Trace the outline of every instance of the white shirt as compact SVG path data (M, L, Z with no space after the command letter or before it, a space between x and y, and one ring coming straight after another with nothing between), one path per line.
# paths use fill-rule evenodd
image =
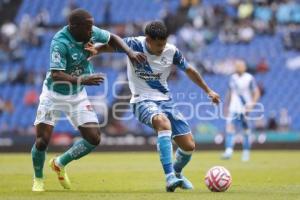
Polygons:
M230 77L229 86L231 93L229 107L229 111L232 113L244 113L245 111L245 107L247 104L251 104L253 100L252 99L253 92L257 87L256 81L252 75L248 73L243 73L242 75L238 75L237 72Z
M136 103L145 100L152 100L157 101L170 99L169 90L167 82L167 79L170 73L173 64L179 67L180 69L185 70L188 65L185 59L180 52L174 45L167 43L161 55L157 56L149 53L147 49L144 35L139 37L132 37L124 39L128 46L135 51L142 52L147 56L147 61L142 64L133 64L127 57L127 73L128 77L129 85L132 95L130 103Z

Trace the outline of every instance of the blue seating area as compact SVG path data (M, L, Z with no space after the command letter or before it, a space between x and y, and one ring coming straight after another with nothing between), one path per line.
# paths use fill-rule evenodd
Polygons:
M274 36L256 36L250 44L223 44L217 39L197 53L197 60L208 59L215 61L221 61L227 58L240 58L244 59L249 63L256 62L261 58L265 58L269 64L270 69L267 73L255 75L259 83L263 85L265 89L265 94L260 102L265 106L265 116L267 117L274 111L278 113L281 108L287 108L292 120L292 129L296 130L300 130L300 116L298 115L300 107L300 103L295 96L299 94L300 76L300 70L291 71L286 68L286 60L300 54L299 53L285 50L282 43L281 36L278 34ZM208 111L213 112L215 108L208 103L206 106L199 106L199 102L209 102L204 93L199 89L181 72L178 81L170 81L170 88L173 94L193 94L193 96L182 95L174 96L174 101L178 103L187 102L191 102L193 106L192 109L184 105L178 106L185 116L189 116L193 111L196 115L188 120L193 130L198 125L202 123L210 123L220 131L224 131L224 120L220 119L215 119L208 121L201 121L198 116L209 117ZM3 99L11 101L15 108L13 114L3 113L0 117L0 128L6 123L9 130L13 131L17 128L26 129L32 127L36 112L36 107L29 107L24 105L23 100L24 94L29 90L33 89L40 93L42 86L16 85L5 84L1 86L0 95ZM128 0L124 1L116 0L110 0L111 4L112 18L112 23L140 22L159 18L159 13L165 6L162 0L145 1L135 0ZM16 22L20 22L22 16L27 13L35 17L43 8L47 8L50 15L50 25L61 25L66 22L62 14L64 7L68 5L69 1L65 0L24 0L16 17ZM26 47L24 65L25 69L29 71L38 72L47 70L49 66L49 50L50 42L54 32L51 31L42 36L43 44L39 47ZM102 100L106 102L108 106L112 106L114 100L112 88L113 83L118 79L119 71L110 67L101 67L97 66L96 71L107 74L107 88L103 85L96 87L88 87L87 90L90 96L95 96L108 91L107 96ZM77 0L75 5L90 10L95 17L96 23L103 23L104 4L107 0L92 1L85 0L81 1ZM224 100L227 88L228 76L218 75L205 75L206 80L221 96ZM151 129L139 124L136 119L131 121L122 121L124 125L133 130L141 126L146 134L152 134ZM21 66L14 62L1 64L1 71L7 74L12 70L18 70ZM75 133L73 128L69 123L59 122L56 128L56 132L66 132ZM204 0L202 4L206 5L217 4L224 5L227 1L219 0ZM169 1L168 9L175 10L178 6L180 1ZM125 116L132 115L129 111ZM120 55L115 55L115 57L120 57Z
M17 85L6 84L1 85L0 96L5 100L10 100L14 107L14 111L10 114L5 112L0 116L0 127L3 128L7 125L6 129L13 131L16 129L23 129L25 130L31 127L34 121L37 107L35 106L26 106L23 101L26 92L33 89L39 94L41 93L42 85L37 86L16 84ZM1 71L8 75L10 71L17 71L24 66L25 70L33 73L38 72L47 71L49 67L49 52L50 42L55 32L49 32L42 36L43 44L39 47L26 47L24 64L20 65L19 63L4 63L1 68ZM110 107L114 99L113 93L110 89L113 83L118 77L118 71L112 68L108 67L103 67L99 68L95 68L96 72L100 72L106 74L107 78L105 84L99 86L87 87L88 94L92 96L102 94L106 92L105 100ZM68 123L64 123L62 120L57 126L55 130L59 132L65 132L65 131L73 133L74 131L73 127Z
M26 106L25 106L23 101L24 95L28 90L34 89L38 91L41 91L41 86L16 85L12 85L6 84L1 86L2 90L1 88L0 95L5 99L10 99L14 106L14 111L12 114L4 112L0 117L0 125L7 124L8 128L8 129L13 131L20 128L23 129L29 128L32 124L35 118L36 111L36 107Z
M292 124L291 128L294 130L300 130L300 116L298 115L300 107L300 103L294 95L299 94L299 89L300 79L298 78L300 74L299 70L292 71L286 68L286 59L293 57L300 53L294 52L289 52L284 50L279 34L273 37L265 36L256 37L250 44L234 44L226 45L217 40L213 43L200 51L198 55L200 59L205 59L210 58L216 61L228 58L240 58L244 59L248 62L252 62L261 58L265 58L269 64L270 70L264 74L256 74L255 76L258 82L262 84L265 89L265 93L260 102L264 105L265 112L264 114L267 119L273 111L278 115L280 108L286 108L292 119ZM170 82L169 86L173 94L181 94L175 96L174 101L178 103L187 102L191 102L194 109L192 112L190 107L184 106L179 107L184 116L189 116L194 111L197 115L188 121L193 129L200 123L210 123L220 131L224 131L225 120L221 119L218 119L206 121L200 121L201 117L209 117L208 111L214 111L214 107L209 104L206 106L201 106L198 110L196 105L200 102L209 102L204 93L199 89L181 72L179 80ZM204 78L221 96L224 100L227 89L228 81L228 76L218 75L206 75ZM197 94L193 96L185 95L183 98L182 93L189 94Z
M218 60L219 59L229 57L235 57L242 58L249 62L261 58L265 58L270 66L270 70L265 74L257 74L256 78L258 82L262 83L265 89L265 95L262 97L261 102L265 107L265 116L268 117L272 111L278 112L282 108L287 108L293 120L292 128L299 130L300 126L299 125L300 119L298 115L300 104L293 95L297 93L300 82L299 77L300 73L299 70L291 71L286 68L286 59L292 57L296 54L284 51L279 35L272 37L265 37L267 36L256 37L252 43L248 45L240 44L242 45L224 45L217 42L202 50L200 54L204 57L207 56ZM224 84L227 85L225 77L207 77L209 83L217 89L224 98ZM220 129L222 121L216 122L216 124Z
M145 1L135 0L128 0L124 1L116 0L96 0L98 1L86 0L81 1L77 0L72 2L77 6L89 10L94 17L97 24L104 22L104 11L107 2L110 2L111 23L116 24L120 23L135 22L141 22L153 19L159 18L160 12L164 7L165 5L162 0ZM16 18L16 23L20 22L22 16L26 13L33 17L34 17L45 8L49 13L50 22L49 25L60 25L66 23L65 17L63 14L64 9L68 7L70 1L66 0L24 0ZM174 10L179 6L179 1L168 1L168 9Z

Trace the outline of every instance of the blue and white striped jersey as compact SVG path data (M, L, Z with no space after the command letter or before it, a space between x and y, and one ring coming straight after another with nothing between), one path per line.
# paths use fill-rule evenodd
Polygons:
M135 51L142 52L147 56L147 61L142 64L133 64L127 57L127 71L130 89L132 94L131 103L139 102L145 100L152 100L157 101L162 100L166 100L170 99L169 90L167 82L167 79L169 75L173 64L185 71L188 66L188 64L186 60L178 49L174 45L167 43L165 48L160 56L153 55L148 52L146 47L144 35L139 37L130 37L124 39L128 46Z
M229 107L229 111L232 113L244 113L245 111L245 106L252 103L252 94L253 92L257 87L256 81L252 75L248 73L243 73L241 76L236 73L231 76L229 84L229 89L230 87L231 93Z

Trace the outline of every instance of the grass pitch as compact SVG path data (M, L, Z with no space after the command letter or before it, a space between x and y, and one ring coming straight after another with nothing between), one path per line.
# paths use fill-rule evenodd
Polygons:
M195 189L192 191L184 191L177 189L175 193L166 193L164 178L157 153L153 152L149 153L93 153L80 160L72 162L67 168L72 184L72 190L63 190L59 184L54 173L50 171L48 166L45 162L45 180L46 192L40 193L35 193L31 192L32 177L32 170L30 154L0 154L0 199L3 200L51 199L64 200L68 199L81 200L89 199L114 200L127 200L131 199L142 200L166 200L170 199L183 200L235 199L242 200L274 199L300 200L300 151L253 151L251 161L243 164L240 160L240 153L236 152L232 160L228 161L219 160L220 152L209 152L201 151L195 153L192 160L185 170L185 175L194 183ZM207 170L214 165L221 165L226 167L232 173L233 181L231 188L227 192L221 193L213 193L209 191L204 184L204 177ZM54 155L48 153L47 161Z

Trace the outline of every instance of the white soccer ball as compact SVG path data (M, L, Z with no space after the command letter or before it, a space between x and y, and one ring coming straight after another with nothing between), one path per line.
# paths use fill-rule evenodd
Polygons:
M210 168L206 174L205 179L205 183L209 190L213 192L223 192L227 190L230 186L232 182L232 178L230 172L225 168L221 166L215 166L211 168Z

